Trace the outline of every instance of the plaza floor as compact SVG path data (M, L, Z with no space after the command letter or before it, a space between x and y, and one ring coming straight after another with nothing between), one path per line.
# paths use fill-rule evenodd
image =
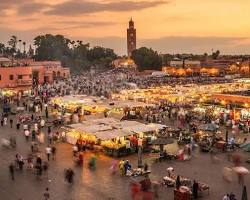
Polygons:
M13 135L17 136L17 149L10 149L0 148L0 200L42 200L45 188L49 187L52 200L86 200L90 199L97 200L127 200L131 199L130 189L130 185L132 178L128 177L123 177L118 174L112 174L110 169L112 158L100 154L97 159L97 166L96 170L90 170L87 166L87 162L92 153L87 151L84 156L85 162L83 167L76 166L72 159L72 146L65 143L59 143L56 145L57 149L56 161L49 161L49 166L48 175L44 175L42 180L38 180L36 176L30 171L25 169L21 172L16 170L15 177L15 181L9 180L8 166L14 159L17 152L22 154L25 158L30 151L30 143L26 142L22 130L18 131L14 128L7 127L0 127L0 138L7 138ZM238 185L237 177L234 176L232 183L226 183L222 177L222 171L225 166L232 167L232 163L228 161L226 155L222 153L218 153L219 160L215 163L210 160L210 155L205 153L200 153L198 150L190 161L167 161L159 163L154 163L147 159L151 171L150 177L152 181L158 181L167 175L166 169L171 166L175 168L175 173L184 176L206 183L210 186L210 192L203 192L201 199L208 200L221 200L224 194L232 192L236 194L237 199L241 199L242 185ZM75 173L74 185L67 185L64 180L64 169L68 167L73 168ZM164 187L160 187L159 195L159 199L166 200L173 200L173 188ZM133 155L123 158L130 160L133 166L137 166L137 156ZM248 194L250 194L250 176L245 176L245 185L247 186ZM250 153L240 152L243 161L250 157ZM40 147L44 160L46 159L44 154L45 145ZM250 164L242 164L250 170ZM142 178L133 178L137 182ZM147 154L143 157L147 158Z

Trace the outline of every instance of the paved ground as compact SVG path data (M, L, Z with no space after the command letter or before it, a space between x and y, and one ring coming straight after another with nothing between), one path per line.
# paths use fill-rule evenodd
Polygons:
M45 175L42 180L38 180L32 172L25 169L24 172L16 171L16 178L14 182L10 180L8 174L8 164L14 160L15 153L18 152L25 156L30 152L30 144L26 142L22 131L17 132L14 128L4 127L0 127L0 138L6 138L12 135L17 135L17 150L11 149L0 148L0 199L5 200L38 200L42 199L45 188L49 186L52 200L83 200L87 199L104 200L108 199L125 200L131 199L130 195L129 186L132 178L126 177L122 177L118 174L112 175L109 168L113 159L100 154L97 161L97 169L94 171L89 170L86 162L83 167L75 166L72 160L72 149L71 145L63 143L57 144L57 156L55 161L50 161L48 176ZM191 161L168 161L160 163L155 163L150 166L152 173L150 176L151 180L161 180L166 174L166 169L170 166L174 167L177 174L189 177L209 184L211 189L209 194L206 192L202 194L202 199L209 200L218 200L222 199L223 194L233 192L237 195L237 199L239 199L243 188L237 182L237 177L235 176L233 182L229 184L223 181L222 174L222 170L224 166L232 166L232 163L228 162L225 154L219 154L219 160L216 164L211 162L209 154L205 154L197 152ZM64 182L63 172L66 167L72 167L76 173L74 184L70 186ZM173 200L173 188L160 187L160 199L169 200ZM136 165L137 157L134 155L124 158L131 161L134 166ZM249 176L244 179L250 195L250 179ZM244 161L248 157L250 157L249 153L241 152ZM85 156L85 161L92 153L88 151ZM171 151L175 150L175 144L169 147ZM250 171L250 165L244 164ZM133 178L138 181L141 178ZM41 148L44 153L44 146Z

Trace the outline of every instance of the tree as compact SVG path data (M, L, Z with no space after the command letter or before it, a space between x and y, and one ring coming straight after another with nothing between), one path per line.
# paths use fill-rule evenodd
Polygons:
M161 70L162 64L162 59L160 55L155 51L150 48L151 49L149 49L145 47L140 47L142 48L137 49L132 52L132 58L135 62L138 67L139 71L148 70Z
M24 56L26 53L26 42L23 42L24 51L23 52Z
M34 55L34 48L33 50L30 44L28 54L29 57L33 57Z
M70 67L74 71L85 70L89 69L93 65L97 65L100 67L108 67L110 64L117 56L112 49L105 48L101 47L96 47L90 48L89 43L85 44L80 40L72 41L68 39L61 35L55 35L48 34L44 35L37 36L34 40L34 44L36 47L36 53L34 56L35 60L41 61L46 60L57 60L61 61L63 66Z
M212 53L212 57L213 59L217 59L219 56L220 55L220 51L218 49L217 51Z
M13 35L12 37L11 35L10 41L9 39L8 44L11 48L11 51L13 55L16 51L17 39L17 37Z
M0 54L4 54L5 52L5 45L2 43L0 43Z

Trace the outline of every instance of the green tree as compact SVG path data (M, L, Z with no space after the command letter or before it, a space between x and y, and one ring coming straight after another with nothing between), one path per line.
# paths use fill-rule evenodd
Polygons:
M2 43L0 43L0 54L4 54L5 52L5 45Z
M18 42L17 37L13 35L13 37L12 35L9 41L8 40L8 44L10 47L10 52L12 55L13 57L15 52L16 54L16 50L17 42Z
M97 65L100 67L106 67L110 65L110 64L117 56L112 49L105 48L101 47L96 47L90 48L89 43L85 44L80 40L72 41L68 39L61 35L55 35L48 34L44 35L37 36L34 40L34 44L36 47L36 53L34 56L35 60L41 61L46 60L57 60L61 61L63 66L69 67L74 71L85 70L89 69L93 65Z
M220 51L218 49L217 51L212 53L212 57L213 59L217 59L219 56L220 55Z
M145 47L140 47L142 48L137 49L132 52L132 58L135 62L138 67L139 71L148 70L161 70L162 64L162 59L160 55L155 51L150 48L151 49L149 49Z

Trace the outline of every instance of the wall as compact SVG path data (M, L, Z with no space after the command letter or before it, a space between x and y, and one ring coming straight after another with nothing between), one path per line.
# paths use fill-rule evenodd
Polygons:
M0 84L0 88L8 88L25 87L31 87L32 85L32 68L30 67L0 67L0 73L1 77ZM23 76L22 79L18 80L18 75L22 75ZM12 75L13 75L13 80L10 80L9 76Z

